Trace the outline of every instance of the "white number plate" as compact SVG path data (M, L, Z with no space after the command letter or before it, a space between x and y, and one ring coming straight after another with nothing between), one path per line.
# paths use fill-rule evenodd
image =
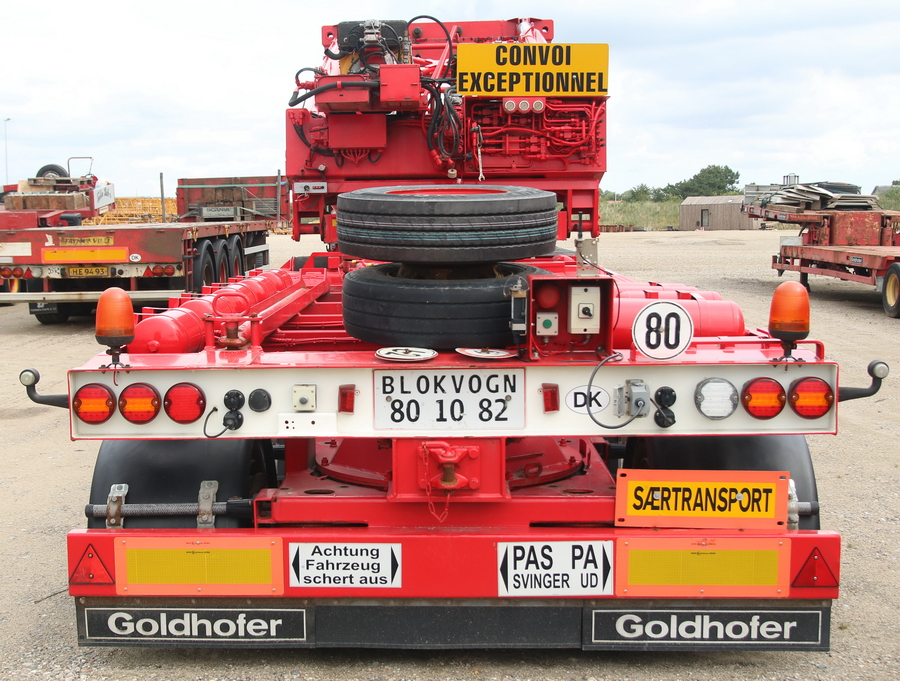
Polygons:
M387 370L374 372L375 390L375 429L478 430L488 428L525 428L524 369L474 369L470 370Z

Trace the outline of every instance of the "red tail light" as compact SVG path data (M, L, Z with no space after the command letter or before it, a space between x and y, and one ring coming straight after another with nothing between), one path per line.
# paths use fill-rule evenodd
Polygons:
M355 407L355 396L356 388L355 384L339 385L339 400L338 411L341 413L354 413Z
M559 391L558 384L543 383L542 385L543 405L545 413L558 412L560 408Z
M119 410L125 419L136 424L144 424L153 420L159 412L161 404L159 393L150 385L143 383L135 383L124 389L119 398Z
M12 275L12 269L8 267L2 267L4 268L0 268L0 275L4 278L10 278Z
M72 409L78 418L88 424L101 424L108 420L114 412L116 403L115 396L109 388L101 384L92 383L84 386L75 393L72 402Z
M152 274L157 277L162 276L164 271L162 266L160 265L155 265L152 269Z
M193 423L199 419L205 411L206 403L204 394L200 388L190 383L180 383L171 387L167 392L164 399L164 408L166 413L173 421L183 424Z
M169 276L170 277L175 275L175 267L172 265L167 265L163 268L163 272L165 276Z
M12 277L15 278L23 278L24 274L24 271L22 267L14 267L12 270Z
M813 377L796 380L789 388L788 397L791 407L796 414L804 418L811 419L818 418L828 413L834 402L834 391L823 379Z
M741 401L746 411L756 419L770 419L780 414L786 404L786 394L784 389L778 381L770 378L757 378L747 383L744 387L741 394Z

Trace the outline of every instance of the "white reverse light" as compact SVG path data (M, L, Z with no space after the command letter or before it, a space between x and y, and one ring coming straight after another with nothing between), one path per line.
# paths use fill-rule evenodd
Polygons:
M715 420L723 419L732 415L739 404L738 392L734 385L722 378L709 378L700 383L695 390L694 400L698 411L706 417Z

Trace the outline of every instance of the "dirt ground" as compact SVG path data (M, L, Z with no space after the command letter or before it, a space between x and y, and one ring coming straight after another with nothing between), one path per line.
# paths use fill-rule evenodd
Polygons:
M843 537L842 595L833 608L831 652L665 653L583 653L575 651L256 651L222 652L186 649L77 648L73 602L66 592L65 533L83 524L97 442L70 440L66 412L29 402L17 378L22 368L33 367L42 373L39 391L48 394L64 392L66 372L99 351L90 318L78 318L59 326L39 326L24 306L0 307L0 405L0 452L2 496L14 507L0 524L0 544L4 545L0 574L0 679L550 679L896 679L900 668L900 547L900 462L897 455L898 422L891 416L900 396L900 321L885 317L878 294L866 286L812 277L812 336L824 340L829 358L840 362L842 386L869 385L865 369L870 359L885 359L896 371L877 396L840 405L840 435L809 437L818 479L823 529L839 530ZM748 327L765 326L771 293L781 280L769 266L781 231L602 234L600 241L601 264L635 279L689 284L717 292L741 305ZM284 236L273 237L273 261L282 262L291 254L310 250Z

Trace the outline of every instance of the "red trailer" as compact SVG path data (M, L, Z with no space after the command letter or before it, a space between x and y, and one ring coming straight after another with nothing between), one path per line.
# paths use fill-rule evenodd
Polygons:
M554 43L551 21L451 22L418 17L409 21L348 22L323 29L326 58L290 100L317 106L288 112L287 162L297 237L305 214L319 216L326 249L178 301L167 311L142 313L135 326L127 293L111 288L99 303L96 338L109 349L69 373L67 395L40 395L36 370L20 375L31 400L69 409L72 439L101 441L86 513L88 527L68 533L68 583L76 602L79 644L280 647L680 649L828 649L831 603L839 594L841 538L819 527L817 486L805 434L837 432L839 402L875 394L889 369L873 361L869 388L844 388L820 341L808 340L809 304L804 287L789 281L776 291L768 331L747 329L737 304L686 285L635 282L599 266L595 233L598 182L605 169L606 46ZM556 239L584 226L575 254L555 252Z
M0 302L26 302L38 321L45 324L63 323L72 314L90 314L103 291L113 285L127 289L135 301L165 301L185 290L200 292L204 286L227 282L230 277L243 275L247 270L268 265L267 233L281 225L289 214L288 194L280 177L212 178L179 180L177 189L178 213L174 222L131 224L84 225L82 220L102 214L114 206L113 185L99 183L95 176L76 178L55 175L28 180L4 197L5 210L0 211L0 281L5 282L7 292L0 294Z
M884 310L889 317L900 318L900 212L875 209L871 210L790 210L745 205L744 210L752 217L776 222L797 224L799 228L799 235L782 237L778 254L772 256L772 267L781 275L785 271L799 272L800 281L807 289L809 275L827 276L872 285L881 293Z

